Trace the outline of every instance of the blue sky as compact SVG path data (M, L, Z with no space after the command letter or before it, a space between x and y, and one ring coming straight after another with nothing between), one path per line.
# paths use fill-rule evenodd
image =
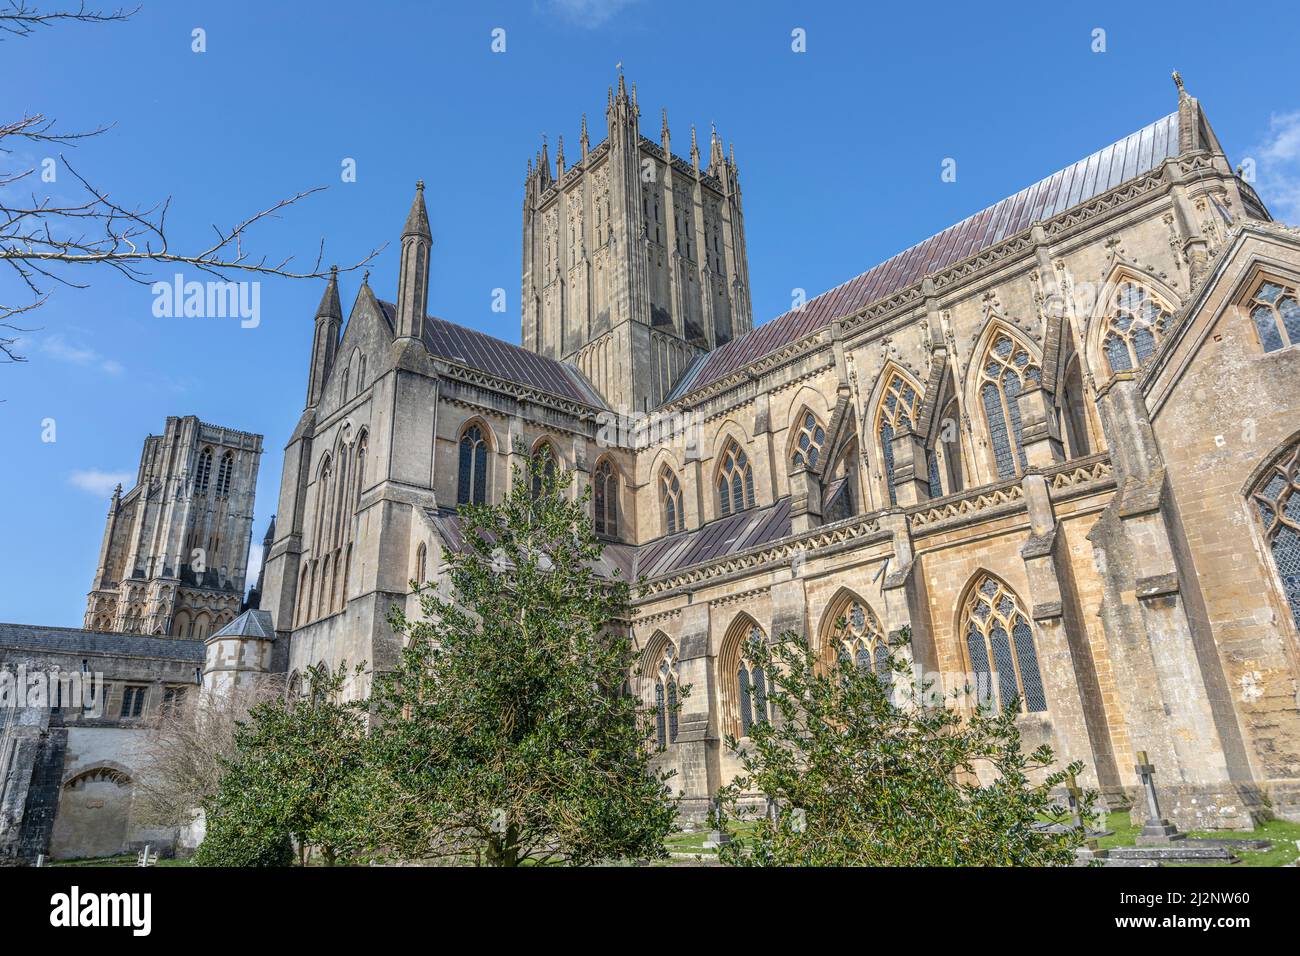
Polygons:
M416 179L425 179L434 241L429 310L441 316L518 342L521 187L526 164L546 135L576 156L580 115L586 111L593 142L603 139L605 95L619 61L638 87L645 134L658 138L660 106L667 107L676 152L687 150L691 123L734 142L741 173L756 323L787 310L794 287L815 294L1174 109L1173 67L1203 103L1232 161L1255 158L1260 192L1278 217L1300 222L1300 90L1291 56L1255 54L1261 37L1295 37L1300 13L1286 5L1251 4L1246 16L1224 17L1222 5L1154 5L994 5L787 3L704 4L661 0L529 0L503 4L373 1L360 12L355 4L147 1L131 23L57 28L0 43L10 82L3 121L25 111L55 116L66 130L114 124L108 133L64 153L77 170L127 203L171 198L172 245L195 246L224 225L308 186L330 186L254 236L257 250L310 263L323 236L327 261L352 262L387 241L371 283L385 298L394 295L397 239ZM261 324L244 329L236 319L155 318L151 291L104 271L67 274L90 288L57 288L24 340L27 364L0 366L0 502L0 620L79 627L113 482L133 479L144 435L161 432L166 415L188 415L265 435L254 538L258 543L277 500L283 445L301 412L318 283L268 279L261 286ZM5 170L35 165L58 150L40 148L0 158ZM59 179L39 191L75 197L74 183L61 164ZM9 274L0 274L0 302L16 302L23 294ZM353 273L341 281L346 312L361 279ZM492 289L506 289L508 313L492 312ZM191 51L193 29L206 30L207 52ZM957 160L956 182L939 177L944 158ZM357 182L339 181L347 158L356 160ZM806 30L806 53L790 49L795 28ZM506 52L490 50L495 28L505 29ZM56 442L41 441L46 418L56 420ZM1092 52L1097 29L1105 30L1105 52Z

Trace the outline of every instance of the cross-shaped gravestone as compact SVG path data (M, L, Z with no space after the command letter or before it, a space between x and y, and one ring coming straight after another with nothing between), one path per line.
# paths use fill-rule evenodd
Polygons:
M1074 829L1084 829L1084 822L1081 815L1082 792L1078 785L1074 774L1070 773L1067 777L1067 798L1071 816L1071 824Z
M719 849L731 841L731 834L722 826L721 807L721 797L715 797L712 801L712 809L714 816L715 828L709 832L703 845L707 849Z
M1154 783L1155 766L1151 764L1145 751L1139 751L1135 770L1144 787L1148 808L1148 819L1135 840L1138 845L1161 844L1184 837L1172 823L1162 817Z

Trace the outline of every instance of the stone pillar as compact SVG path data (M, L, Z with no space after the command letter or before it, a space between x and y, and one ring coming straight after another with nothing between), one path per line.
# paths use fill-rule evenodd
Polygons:
M1030 522L1030 535L1021 549L1033 605L1029 608L1046 699L1060 766L1079 759L1085 763L1084 779L1088 787L1097 787L1106 806L1114 809L1128 802L1120 784L1093 657L1074 589L1070 564L1055 516L1045 477L1040 474L1028 474L1022 481Z
M1117 376L1100 395L1101 415L1117 478L1117 493L1088 535L1104 578L1105 594L1101 609L1119 698L1133 746L1150 753L1154 764L1165 769L1169 817L1183 829L1250 827L1261 811L1260 796L1252 785L1243 742L1232 714L1214 711L1209 688L1226 684L1212 635L1201 631L1186 607L1177 524L1144 401L1133 377ZM1136 777L1125 777L1135 807L1143 803Z
M1022 428L1022 446L1029 468L1047 468L1064 461L1065 456L1052 396L1041 384L1030 383L1017 399Z
M718 720L712 703L719 698L716 683L715 651L710 640L710 613L707 603L686 606L681 612L681 630L677 640L679 657L678 670L680 683L691 689L681 702L677 737L673 747L678 773L677 783L683 794L680 811L683 822L702 822L708 813L710 796L715 793L720 785Z
M899 507L908 507L929 499L928 471L924 439L914 431L904 422L891 438L893 465L893 484L896 502Z
M816 475L805 466L795 466L789 476L791 499L791 530L793 534L803 534L819 526L822 522L822 504L821 487Z

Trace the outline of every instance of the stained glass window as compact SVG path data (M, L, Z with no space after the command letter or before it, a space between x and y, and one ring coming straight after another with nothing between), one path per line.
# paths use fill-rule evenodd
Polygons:
M816 466L826 438L824 430L813 413L805 412L795 439L791 461L793 466L806 466L812 469Z
M1020 414L1017 398L1027 384L1040 382L1041 371L1026 349L1004 333L994 338L981 370L979 391L984 408L999 478L1015 477L1026 467Z
M1160 299L1142 287L1130 282L1119 283L1115 298L1115 309L1107 320L1102 345L1112 372L1141 368L1151 359L1166 330L1171 311Z
M918 412L919 396L913 387L899 373L893 372L883 394L877 418L877 431L880 441L888 493L891 504L896 504L896 492L894 486L895 469L892 446L892 439L901 426L905 424L910 428L914 427Z
M1251 497L1282 584L1284 596L1296 626L1300 629L1300 444L1282 455L1261 479Z
M967 601L964 629L979 704L1006 707L1013 698L1019 698L1021 713L1043 712L1048 708L1037 658L1032 626L1014 593L996 578L986 574Z
M892 686L892 659L885 633L877 616L869 606L856 600L851 601L842 617L843 622L832 637L837 645L837 656L842 661L853 661L859 668L869 670L886 686Z
M598 464L593 479L593 500L595 529L598 534L616 537L618 532L618 497L617 474L609 460L605 459Z
M1300 301L1294 288L1288 288L1272 281L1265 281L1252 299L1250 307L1250 315L1259 333L1261 344L1265 352L1275 351L1300 342Z
M472 425L462 433L459 445L459 461L457 495L457 504L483 504L486 500L487 448L482 430L479 425Z
M717 485L719 500L719 516L724 516L754 507L754 494L752 468L745 453L734 440L730 440L723 452L718 472Z
M659 746L663 747L675 741L678 731L678 665L675 647L671 641L665 640L652 671L654 681L655 705L655 720L656 740Z
M660 487L663 506L666 534L670 535L675 534L684 529L684 516L682 512L682 493L679 481L674 473L669 467L665 466L662 470L660 476Z

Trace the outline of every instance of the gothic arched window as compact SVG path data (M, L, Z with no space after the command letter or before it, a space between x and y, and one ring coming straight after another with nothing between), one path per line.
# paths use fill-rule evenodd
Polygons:
M1284 595L1296 627L1300 629L1300 444L1281 455L1260 480L1251 496L1253 507L1262 527L1266 543L1271 553L1284 590Z
M1264 281L1253 297L1249 306L1250 315L1258 332L1264 352L1271 352L1296 344L1300 344L1300 298L1294 288L1288 288L1272 281Z
M355 514L358 507L361 495L364 489L364 477L368 444L368 433L363 430L358 439L355 453L354 478L351 504L349 515ZM351 537L351 523L349 519L349 540Z
M212 449L209 447L204 449L199 458L195 476L194 486L197 494L205 495L209 488L212 466Z
M1171 311L1164 303L1143 287L1131 282L1121 282L1116 292L1114 313L1107 318L1102 345L1112 372L1141 368L1150 360L1165 332Z
M320 474L317 483L315 550L316 555L321 555L328 547L328 539L326 531L326 527L330 513L329 503L328 499L332 488L332 478L333 472L331 458L327 455L322 464Z
M980 374L979 394L983 403L999 478L1014 477L1026 468L1020 413L1017 399L1028 383L1040 383L1041 371L1026 349L1006 334L999 333L994 338L985 358Z
M676 650L671 641L666 641L654 667L653 676L655 683L655 722L656 741L659 747L665 747L676 740L678 729L678 692L679 680Z
M905 425L912 430L917 417L919 402L919 395L903 376L894 371L890 377L883 393L877 419L877 433L880 441L888 493L891 504L897 504L894 484L895 470L892 447L892 439L901 426Z
M666 533L670 535L675 534L684 529L684 516L682 512L682 493L679 481L670 467L664 466L660 475L660 489Z
M791 466L815 468L822 451L826 438L824 429L812 412L805 411L798 425L798 430L794 439Z
M872 671L883 684L892 685L891 656L887 639L879 620L870 606L855 599L851 599L837 618L837 629L832 636L836 658L842 664L851 663L861 670ZM841 618L844 624L838 623Z
M980 704L995 704L1000 708L1006 707L1013 698L1019 698L1021 713L1046 712L1047 704L1037 658L1032 627L1015 594L997 578L985 574L972 591L965 607L963 628Z
M532 477L532 493L535 498L541 496L545 482L555 476L557 469L557 456L549 442L544 441L537 445L533 452L534 464L540 466L540 472L535 472Z
M728 441L721 456L718 470L717 485L719 505L719 518L754 506L754 494L752 468L745 453L733 439Z
M479 425L475 424L465 429L460 438L457 495L457 504L484 504L486 500L487 446L482 429Z
M769 692L768 678L761 665L753 662L750 649L761 646L765 638L758 624L753 624L743 639L736 671L740 737L749 736L751 729L757 724L770 720L774 709Z
M616 537L618 533L618 474L607 458L598 464L593 477L593 501L595 530L597 534Z
M228 451L222 457L219 467L216 492L218 497L228 497L234 461L232 452Z

